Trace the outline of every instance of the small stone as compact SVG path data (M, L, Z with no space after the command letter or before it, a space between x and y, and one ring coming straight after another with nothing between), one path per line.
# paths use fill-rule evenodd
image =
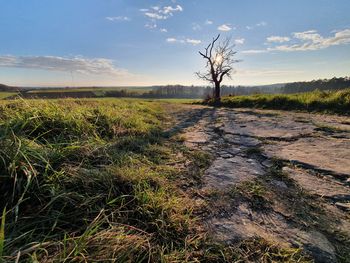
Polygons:
M294 170L293 172L293 169L290 168L286 166L282 168L282 171L288 173L293 174Z
M350 203L346 203L336 202L335 204L338 208L346 211L350 211Z
M268 168L272 167L272 162L268 159L262 162L263 167L264 166Z
M350 178L349 178L345 181L345 185L346 184L350 185Z
M279 188L284 188L285 189L289 187L282 181L275 180L271 182L272 184Z

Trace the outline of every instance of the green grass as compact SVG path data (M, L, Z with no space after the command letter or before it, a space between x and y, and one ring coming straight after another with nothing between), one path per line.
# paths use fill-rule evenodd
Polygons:
M126 90L132 92L136 92L143 93L152 90L152 87L89 87L85 88L46 88L34 89L27 92L30 93L39 93L43 92L54 93L60 92L58 93L65 92L82 92L89 91L98 92L111 91L115 91Z
M318 91L294 94L261 94L246 96L239 96L223 97L219 106L237 108L255 108L266 109L289 110L296 110L314 112L320 112L342 114L350 115L350 89L344 89L346 90L334 91ZM213 101L209 101L209 105L213 103Z
M44 261L79 261L83 258L105 261L114 258L121 262L125 260L140 261L146 258L157 258L162 253L166 255L185 245L185 239L190 233L191 207L184 205L186 197L179 193L167 177L179 173L165 163L173 156L172 149L162 144L161 125L164 114L159 104L143 102L134 102L111 100L96 101L92 100L23 101L7 102L0 105L1 116L0 123L0 166L2 199L0 205L8 208L6 232L4 251L5 259L11 261L18 251L22 251L21 259Z
M190 104L197 103L201 101L200 99L180 99L172 98L164 99L158 98L160 99L140 99L143 100L157 102L164 102L171 103L186 104Z
M299 250L286 250L262 240L245 241L232 246L226 246L215 242L203 231L199 220L193 213L197 208L190 189L201 183L201 175L210 163L210 157L206 153L188 150L175 135L170 139L164 129L171 126L163 102L119 99L87 99L81 100L65 99L61 100L30 100L0 101L0 207L1 211L5 211L1 217L0 238L0 259L5 262L98 262L233 262L240 260L267 262L275 261L298 262L304 258ZM260 195L261 188L253 186L246 187L248 195Z
M0 100L3 99L4 99L11 96L15 95L18 93L10 92L0 92Z
M5 224L6 212L6 208L3 209L3 210L1 222L0 227L0 262L2 262L3 256L4 247L5 235Z

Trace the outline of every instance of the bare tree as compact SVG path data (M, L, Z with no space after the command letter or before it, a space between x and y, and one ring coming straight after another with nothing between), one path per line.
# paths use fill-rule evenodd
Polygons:
M220 101L221 95L221 83L224 77L231 78L233 71L233 64L239 62L239 60L234 59L234 55L238 52L234 51L234 44L232 44L230 39L228 38L221 42L216 45L216 43L220 37L220 33L216 38L213 38L212 42L208 45L204 52L199 51L199 53L203 58L207 60L206 66L206 70L203 72L196 72L196 74L199 78L214 84L214 98L216 101Z

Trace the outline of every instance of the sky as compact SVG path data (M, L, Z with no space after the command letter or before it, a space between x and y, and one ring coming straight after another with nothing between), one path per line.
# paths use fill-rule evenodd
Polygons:
M257 85L346 76L350 76L350 0L344 0L152 0L0 0L0 83L18 86L140 86L173 84L194 85L206 84L197 78L194 73L204 68L205 62L198 52L204 49L217 34L221 34L220 40L229 37L235 44L236 58L242 61L234 65L235 71L231 79L223 80L226 85Z

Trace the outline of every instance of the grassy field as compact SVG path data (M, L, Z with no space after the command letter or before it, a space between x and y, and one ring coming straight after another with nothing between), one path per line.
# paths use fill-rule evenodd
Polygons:
M0 92L0 100L3 99L4 99L11 96L15 95L18 93L8 92Z
M167 103L124 99L80 100L66 99L48 101L38 100L0 101L0 160L1 192L0 207L2 213L0 231L0 259L4 262L98 262L230 262L241 259L250 260L258 259L267 262L271 259L292 262L302 258L300 251L282 249L263 240L247 240L230 248L213 242L203 230L196 214L204 208L192 201L196 185L201 185L201 173L209 164L210 156L202 152L187 149L182 143L181 137L166 131L172 124L166 113Z
M179 257L191 234L191 207L187 205L186 196L176 189L171 180L180 173L169 164L177 153L171 146L163 145L161 125L165 119L160 105L143 102L117 101L81 101L68 100L55 102L33 101L4 102L1 106L0 134L1 138L1 192L4 197L0 202L6 216L5 245L1 252L6 260L13 261L21 250L21 260L56 261L107 261L114 257L121 263L128 259L135 262L156 258Z
M320 112L342 114L350 115L350 89L343 90L326 92L328 91L317 91L304 93L290 94L278 94L269 95L261 94L246 96L239 96L223 97L221 101L221 106L225 107L240 108L238 107L251 108L271 109L288 110L297 110L313 112ZM213 103L213 101L209 101L209 105Z
M51 93L64 92L83 92L87 91L98 92L115 91L126 90L131 92L135 92L142 93L152 90L152 87L89 87L85 88L56 88L38 89L34 89L27 92L30 93L38 93L47 92Z

